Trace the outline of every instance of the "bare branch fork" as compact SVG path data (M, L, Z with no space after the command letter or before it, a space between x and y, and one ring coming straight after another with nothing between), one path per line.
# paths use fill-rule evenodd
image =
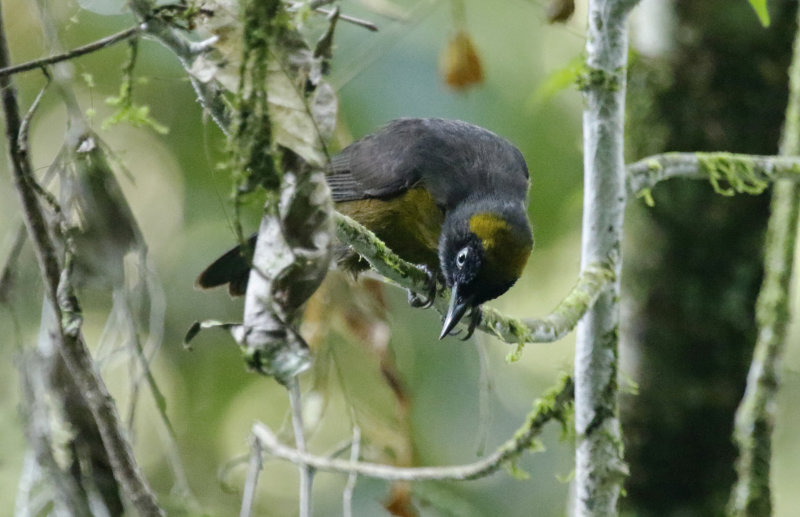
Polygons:
M263 423L258 422L253 425L252 434L266 452L277 458L283 459L299 465L322 471L352 474L387 480L402 481L447 480L473 480L493 474L504 465L520 456L524 451L530 449L546 423L553 420L564 423L571 409L574 392L574 386L571 378L565 375L558 384L547 392L543 398L536 401L522 426L514 433L513 437L503 444L488 456L472 463L461 465L437 467L415 467L405 468L366 462L360 462L319 456L282 444L274 433Z

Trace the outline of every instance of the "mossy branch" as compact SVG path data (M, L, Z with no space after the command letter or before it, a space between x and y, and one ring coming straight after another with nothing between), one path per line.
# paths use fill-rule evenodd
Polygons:
M550 314L540 319L518 319L509 317L492 308L483 308L481 322L478 328L506 342L521 346L527 343L556 341L572 330L583 315L592 305L603 290L615 280L612 258L605 263L593 263L584 268L575 286ZM389 280L420 295L427 295L427 275L421 268L400 258L369 230L347 216L335 212L334 217L338 238L349 245L360 255L369 262L373 269ZM442 314L446 314L450 292L442 287L444 295L437 298L433 306ZM511 358L516 358L519 352L518 348Z
M650 192L659 182L672 178L681 177L693 179L709 179L720 194L731 195L738 193L759 194L771 183L779 179L787 179L800 182L800 158L793 156L770 156L738 154L724 152L698 153L685 153L669 152L648 157L626 166L628 194L649 199Z
M799 167L795 166L794 182L783 178L776 181L771 202L771 212L767 229L764 262L764 277L756 304L756 319L758 326L758 335L748 376L745 394L736 412L733 438L740 454L736 464L737 478L732 489L729 504L729 516L754 517L772 514L772 499L770 483L770 472L776 400L780 384L779 374L787 337L787 329L790 319L790 306L793 265L800 211L800 185L796 180ZM795 36L792 64L790 70L790 91L783 137L780 148L780 155L787 157L800 155L800 30Z
M564 376L558 384L552 388L540 399L536 400L523 425L515 432L513 436L488 456L470 464L452 466L404 468L367 462L357 462L313 455L282 444L277 437L265 424L257 422L253 425L252 432L255 439L259 441L265 451L275 457L318 470L361 475L378 479L402 481L447 480L473 480L491 475L532 447L546 423L556 419L566 426L570 419L574 394L574 385L570 376Z

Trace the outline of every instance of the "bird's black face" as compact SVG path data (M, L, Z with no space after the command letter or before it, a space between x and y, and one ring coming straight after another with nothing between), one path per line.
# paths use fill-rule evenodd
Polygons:
M532 239L530 229L525 218L520 225L495 213L479 212L460 217L451 217L445 221L439 248L440 266L447 285L451 290L451 298L440 338L450 333L469 310L506 292L519 277L532 247Z
M469 309L478 305L484 301L482 298L477 280L480 274L484 260L484 251L479 239L471 233L468 238L461 242L453 242L444 253L442 264L442 270L447 284L452 290L449 308L443 326L441 337L446 336L457 324Z

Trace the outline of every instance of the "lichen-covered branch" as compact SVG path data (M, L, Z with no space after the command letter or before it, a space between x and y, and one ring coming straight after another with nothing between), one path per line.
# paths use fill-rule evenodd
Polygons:
M208 49L207 42L194 43L162 19L153 15L156 5L153 0L131 0L129 5L134 13L145 25L145 33L161 43L176 55L184 69L189 71L195 58L200 54ZM222 95L222 91L215 82L202 82L190 73L188 75L199 102L219 128L224 132L228 130L230 123L230 110Z
M397 481L448 480L467 480L476 479L490 475L518 457L526 450L530 449L546 423L555 420L565 423L572 407L573 393L574 388L571 378L565 376L560 383L535 402L523 425L516 431L512 437L492 453L478 461L468 464L453 466L431 467L398 467L366 462L357 462L313 455L282 444L274 433L265 425L261 423L254 424L252 432L255 438L259 440L265 452L296 464L310 466L318 470L343 473Z
M765 265L765 275L756 306L756 316L759 329L753 359L750 367L745 394L736 414L733 438L739 450L737 465L738 478L732 492L730 515L753 517L771 515L770 469L776 400L779 384L779 375L790 315L790 291L800 203L800 183L780 179L775 185L771 204L772 210L767 230Z
M582 269L620 254L626 198L624 152L624 124L627 56L627 15L636 2L631 0L589 0L586 52L586 65L591 74L584 86L583 138L584 146L584 190L581 263ZM575 363L575 419L576 441L575 494L572 513L576 517L609 517L617 515L617 502L627 470L623 460L617 397L619 306L620 291L619 276L620 260L615 260L613 280L577 325Z
M770 471L776 400L779 387L779 372L787 335L787 327L789 323L793 264L800 212L800 182L783 179L776 181L771 202L771 213L767 229L764 263L764 277L756 306L756 318L758 326L758 335L748 376L746 390L736 414L733 437L739 451L736 467L737 479L732 489L729 512L731 516L752 517L772 515L772 499L770 485ZM790 90L780 154L787 157L800 155L800 29L796 33L790 72Z
M706 179L712 182L718 192L725 195L740 193L758 194L762 192L768 184L781 179L800 181L800 158L791 155L769 156L738 154L723 152L711 152L683 153L671 152L648 157L626 166L627 180L627 188L629 195L648 198L650 190L660 182L672 178Z
M18 138L21 122L15 89L10 76L1 76L2 105L5 116L7 140L13 181L20 198L26 225L41 271L47 297L56 313L57 329L53 339L77 385L85 397L102 438L103 444L109 456L115 476L129 499L140 514L148 516L164 515L135 460L112 399L95 368L91 357L80 332L79 320L71 312L77 305L72 297L67 274L62 275L62 268L35 190L32 184L32 168L27 150L20 147ZM0 10L0 69L10 66L10 58Z
M482 318L478 328L510 344L524 345L525 343L550 342L560 339L571 331L603 290L615 280L615 262L610 258L585 266L575 286L550 314L540 319L518 319L506 316L492 308L482 307ZM334 213L338 238L349 245L372 266L374 270L389 280L422 296L427 295L427 276L421 268L400 258L370 231L352 219L339 213ZM442 314L446 314L449 295L445 289L445 296L438 296L433 306Z
M31 353L21 362L20 374L22 382L22 396L26 438L35 456L37 465L47 473L46 478L54 493L53 506L67 515L90 515L91 511L86 491L82 485L69 470L72 462L63 466L65 456L72 456L64 449L69 446L57 437L56 429L62 430L69 425L55 400L43 375L38 373L48 371L45 362L37 353ZM62 460L60 465L57 458Z

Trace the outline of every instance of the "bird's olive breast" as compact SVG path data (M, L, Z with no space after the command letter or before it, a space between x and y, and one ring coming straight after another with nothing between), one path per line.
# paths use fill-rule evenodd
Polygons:
M337 203L336 208L339 212L354 219L375 233L391 249L406 260L419 264L424 264L438 271L438 261L437 250L443 219L443 215L428 191L422 188L412 188L400 195L387 199L364 199Z

